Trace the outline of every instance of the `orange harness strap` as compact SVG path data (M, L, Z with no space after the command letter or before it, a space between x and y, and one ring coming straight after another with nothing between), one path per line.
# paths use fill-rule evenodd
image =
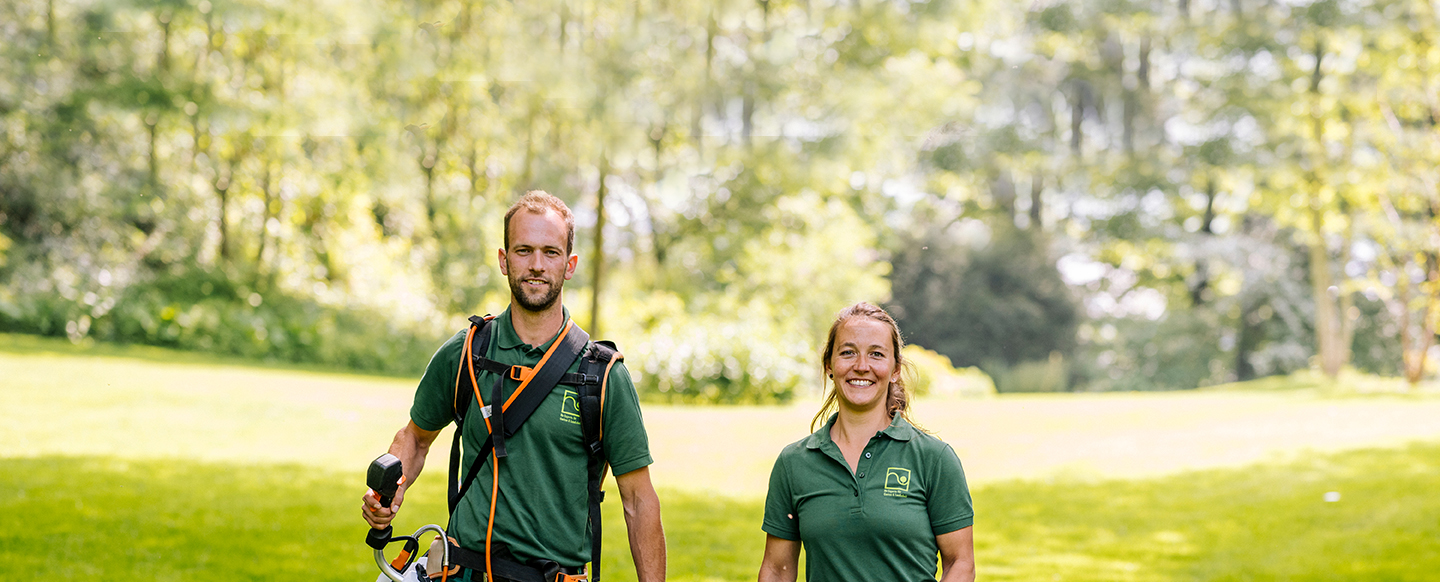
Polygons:
M522 382L511 395L501 406L501 411L508 409L515 400L530 384L537 370L542 369L561 344L574 325L573 320L567 320L565 326L547 351L533 368L518 366L512 367L511 378L515 377L517 369ZM487 580L493 580L491 554L494 520L498 495L498 457L492 449L492 488L486 536L486 572ZM475 327L473 325L467 335L463 355L465 366L468 370L477 403L484 403L474 369L472 349L472 340ZM494 433L488 414L484 416L487 434ZM456 389L458 394L459 374L457 371L457 382Z

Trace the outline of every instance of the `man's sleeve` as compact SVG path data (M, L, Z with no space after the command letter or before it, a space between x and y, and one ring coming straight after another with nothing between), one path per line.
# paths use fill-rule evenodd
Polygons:
M947 444L938 453L933 466L930 484L931 489L928 501L928 510L933 533L938 536L972 526L974 517L972 501L961 462L951 446Z
M762 530L771 535L788 540L796 541L800 540L798 513L796 508L784 452L776 460L771 472L765 504Z
M442 429L453 420L453 401L459 360L467 330L462 330L439 347L429 362L417 388L410 412L410 418L421 430L436 431ZM461 388L469 388L468 376L461 384Z
M602 445L615 475L622 475L649 465L653 463L648 444L648 437L644 425L637 393L624 362L617 362L611 369L607 381L603 417Z

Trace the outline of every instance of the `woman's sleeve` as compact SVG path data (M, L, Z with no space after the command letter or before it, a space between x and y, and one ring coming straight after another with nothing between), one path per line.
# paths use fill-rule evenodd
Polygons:
M971 497L960 460L951 447L947 443L932 464L932 492L928 499L928 510L933 533L937 536L959 530L973 525L974 513Z
M784 453L777 458L771 473L766 500L762 531L783 539L795 541L800 540L798 515L795 505Z

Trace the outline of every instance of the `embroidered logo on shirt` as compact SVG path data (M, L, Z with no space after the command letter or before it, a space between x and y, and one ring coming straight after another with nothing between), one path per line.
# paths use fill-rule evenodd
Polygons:
M563 395L560 412L560 420L575 424L580 424L580 411L578 403L578 397L576 391L564 390Z
M885 496L907 497L910 489L911 479L911 472L908 468L891 467L887 469L884 490Z

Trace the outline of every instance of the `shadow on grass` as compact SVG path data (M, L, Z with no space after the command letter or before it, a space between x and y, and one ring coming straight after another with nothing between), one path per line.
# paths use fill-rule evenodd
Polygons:
M981 575L992 580L1432 580L1440 567L1440 476L1440 444L1416 444L1405 448L1354 451L1335 455L1316 455L1290 463L1188 473L1160 479L1094 482L1014 482L997 484L974 492L980 520L976 535L977 555Z
M1190 473L1161 479L1094 482L1011 482L994 484L974 491L978 515L976 545L980 576L987 580L1426 580L1440 567L1440 443L1312 457L1292 463ZM0 513L8 526L0 530L0 579L89 580L374 580L378 574L361 539L365 530L357 513L362 475L322 471L300 466L254 466L78 457L9 458L0 477ZM764 542L761 502L661 491L672 581L754 580ZM618 495L613 486L605 509L605 581L634 580ZM397 529L404 532L444 519L443 480L429 474L411 491Z
M0 579L87 580L374 580L378 575L369 548L363 545L365 528L358 513L364 473L345 474L297 466L251 466L169 461L135 461L106 458L54 456L6 459L0 475L0 513L8 527L0 528ZM673 580L753 580L765 537L759 529L762 503L718 499L662 491ZM635 580L619 496L612 481L604 508L605 555L602 567L605 581ZM410 491L396 531L408 534L427 522L445 525L444 481L429 473Z

